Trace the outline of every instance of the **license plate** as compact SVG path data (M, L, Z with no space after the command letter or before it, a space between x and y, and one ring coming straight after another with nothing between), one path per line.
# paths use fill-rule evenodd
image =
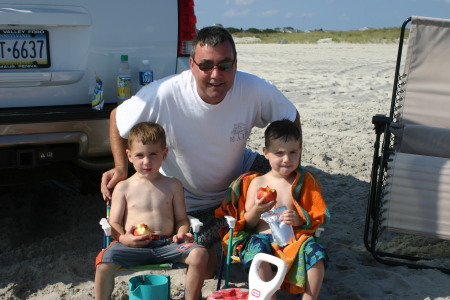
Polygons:
M47 30L35 29L15 29L8 30L4 29L0 29L0 69L22 69L45 68L50 67L49 38L49 34Z

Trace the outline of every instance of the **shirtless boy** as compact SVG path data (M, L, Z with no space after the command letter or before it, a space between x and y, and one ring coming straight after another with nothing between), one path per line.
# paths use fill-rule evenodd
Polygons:
M111 211L109 222L112 228L112 235L116 242L113 243L99 254L96 260L95 291L95 299L101 300L110 298L114 288L114 275L117 269L121 266L128 268L139 265L152 264L167 262L182 262L189 266L186 276L185 285L185 299L198 300L200 295L205 275L208 258L207 250L202 246L194 243L194 236L189 232L190 227L186 212L182 185L177 179L164 176L159 170L168 153L164 129L158 124L147 122L143 122L134 126L129 134L126 152L128 158L137 172L129 178L117 184L112 195ZM136 224L147 224L151 230L151 234L140 236L133 236Z
M245 230L255 233L245 240L241 255L243 259L244 267L247 271L255 254L259 252L274 254L271 246L274 242L269 225L261 218L261 214L277 207L286 206L287 208L280 217L280 221L297 228L305 227L307 222L311 223L311 227L324 223L328 216L320 191L320 187L310 173L306 172L302 187L300 198L296 200L300 208L295 207L292 192L292 186L297 175L302 151L302 134L298 126L290 120L285 119L273 122L265 130L265 145L263 151L271 166L271 171L264 175L256 177L249 184L245 206ZM318 242L307 242L304 250L307 274L306 289L302 299L317 299L321 288L325 272L325 266L328 258L325 250ZM257 199L257 189L268 186L277 191L277 199L266 203L264 197ZM261 264L260 275L264 281L269 281L273 276L270 264Z

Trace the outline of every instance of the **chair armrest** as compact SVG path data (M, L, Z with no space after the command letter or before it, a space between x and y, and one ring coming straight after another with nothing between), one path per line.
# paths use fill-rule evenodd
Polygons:
M111 227L106 218L102 218L99 223L101 226L102 224L102 229L104 230L105 234L105 236L111 236Z
M375 130L377 134L381 134L384 130L391 122L390 116L389 118L388 116L381 114L377 114L372 117L372 124L374 124Z
M321 233L326 229L319 227L316 231L314 235L314 236L318 238L319 236L320 238Z
M228 215L226 216L225 217L225 218L229 228L232 229L234 229L235 228L236 220L234 217Z
M189 221L190 221L190 225L194 233L198 233L200 231L200 227L203 226L203 223L197 218L188 215Z

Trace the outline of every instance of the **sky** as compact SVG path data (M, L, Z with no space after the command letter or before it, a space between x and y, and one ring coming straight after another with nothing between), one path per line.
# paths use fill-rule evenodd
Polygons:
M450 0L194 0L198 29L215 24L221 24L225 27L232 27L246 29L250 28L267 29L290 27L304 31L321 29L326 30L356 30L367 27L372 28L400 27L405 20L412 15L450 19Z

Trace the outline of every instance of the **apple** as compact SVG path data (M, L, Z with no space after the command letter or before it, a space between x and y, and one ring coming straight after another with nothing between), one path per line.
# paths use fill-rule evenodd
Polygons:
M267 203L271 201L276 201L277 195L277 194L276 190L271 188L268 186L264 187L260 187L257 191L257 198L260 199L263 197L265 198L264 202L262 203Z
M148 225L144 224L138 224L135 229L133 233L134 236L150 235L151 233L150 227Z

